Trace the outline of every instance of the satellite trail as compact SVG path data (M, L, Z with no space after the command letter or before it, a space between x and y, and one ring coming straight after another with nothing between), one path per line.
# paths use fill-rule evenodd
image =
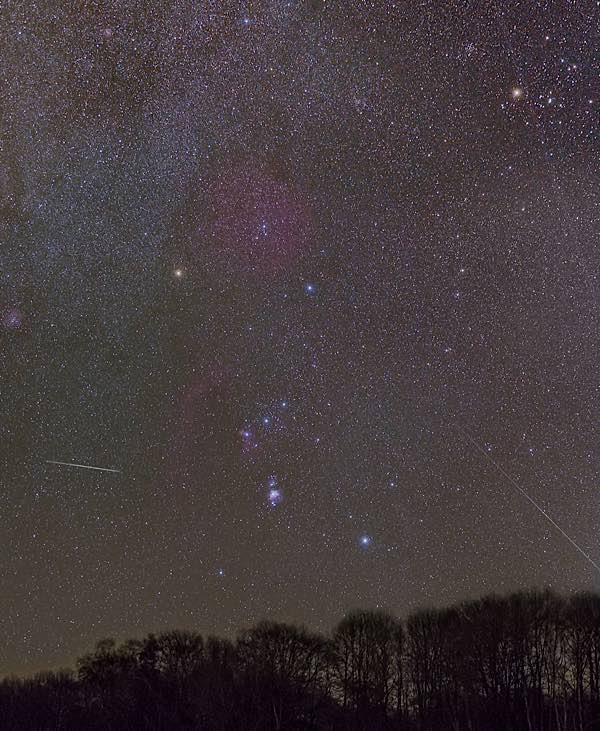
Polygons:
M536 508L542 515L600 574L600 566L578 544L517 482L511 475L482 448L464 428L457 424L457 428L476 450L482 454L509 482L512 486Z
M122 471L115 469L98 467L80 464L74 463L69 463L60 461L46 460L46 463L71 467L74 467L99 471L115 473L119 473Z

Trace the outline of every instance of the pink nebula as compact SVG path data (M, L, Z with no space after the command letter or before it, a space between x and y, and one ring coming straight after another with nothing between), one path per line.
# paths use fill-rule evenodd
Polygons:
M220 469L224 464L233 459L236 445L235 437L230 436L233 417L231 413L231 394L232 382L227 369L216 363L194 369L194 375L173 403L173 411L169 420L172 425L169 436L169 473L172 480L183 482L197 481L203 476Z
M299 192L267 171L246 165L224 172L217 177L209 193L209 208L211 223L208 233L219 255L223 256L227 265L263 274L280 270L298 258L305 247L310 235L310 217L305 199Z

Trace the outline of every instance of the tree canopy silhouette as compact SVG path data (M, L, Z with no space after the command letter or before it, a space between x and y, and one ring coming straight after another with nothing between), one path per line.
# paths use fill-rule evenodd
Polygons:
M235 642L186 631L171 631L119 644L110 638L99 641L93 651L79 659L76 671L47 672L28 679L6 678L0 682L0 726L7 731L109 729L240 731L362 730L493 731L587 731L600 728L600 597L589 592L563 598L549 591L532 591L505 596L489 596L445 609L417 611L404 622L383 611L352 611L326 637L289 624L266 621L240 632Z

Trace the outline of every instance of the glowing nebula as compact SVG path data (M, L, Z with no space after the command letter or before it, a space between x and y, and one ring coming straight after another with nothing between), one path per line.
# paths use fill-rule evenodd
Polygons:
M283 495L280 489L276 488L273 488L269 490L268 498L268 502L271 507L275 507L281 503L283 499Z
M22 313L18 309L14 308L10 308L3 313L2 321L4 328L11 330L15 330L21 327L22 323Z
M230 436L231 428L230 422L231 414L226 404L231 401L232 380L227 369L217 362L194 368L194 373L177 398L173 400L173 411L169 421L172 425L169 437L169 461L168 466L170 479L179 483L186 483L208 473L219 465L232 458L236 439ZM224 461L217 447L218 443L227 455ZM229 445L229 453L223 445ZM218 421L213 415L219 413Z
M302 196L288 184L277 179L269 172L248 166L241 166L232 171L221 174L215 182L209 196L209 208L211 215L210 237L220 254L224 256L227 265L262 274L277 271L297 258L305 247L310 234L310 218L307 205Z

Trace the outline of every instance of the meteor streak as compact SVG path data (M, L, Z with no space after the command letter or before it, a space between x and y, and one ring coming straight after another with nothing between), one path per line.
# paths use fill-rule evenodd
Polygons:
M46 463L71 467L75 467L93 470L115 473L119 473L122 471L115 469L98 467L80 464L74 463L69 463L60 461L46 460Z

